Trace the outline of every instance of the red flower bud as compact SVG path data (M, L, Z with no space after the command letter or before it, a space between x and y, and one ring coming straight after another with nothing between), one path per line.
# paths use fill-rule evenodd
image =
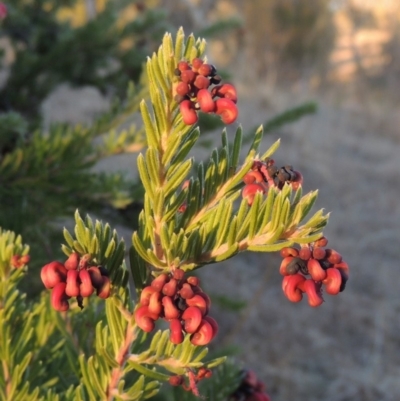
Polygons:
M154 292L150 297L150 299L148 307L149 312L155 315L159 316L163 308L162 309L161 298L161 294L158 292Z
M150 332L154 329L155 325L154 321L159 317L155 315L150 313L147 306L140 306L135 312L135 321L139 328L146 332Z
M70 254L68 258L65 262L64 265L67 270L76 270L78 267L80 258L78 253L74 252Z
M194 276L190 276L186 278L187 283L188 283L193 286L198 286L200 285L200 281L198 277ZM201 292L201 289L200 290Z
M183 60L178 63L178 68L181 72L187 70L191 69L191 68L188 62Z
M177 292L177 280L176 280L172 278L170 281L163 286L162 291L163 294L171 297L175 296Z
M208 77L213 71L213 67L209 64L203 63L198 69L198 73L206 77Z
M183 312L182 316L182 320L184 320L184 328L187 333L194 333L199 327L202 320L202 314L199 308L195 306L190 306Z
M307 279L302 284L302 290L306 293L308 297L308 301L309 305L313 307L317 307L321 305L324 301L321 294L320 287L315 281L311 279Z
M103 298L101 299L106 299L110 296L111 290L111 283L109 277L105 276L103 276L103 281L102 285L97 288L96 292L98 297Z
M299 257L303 260L308 261L312 255L312 253L309 247L302 247L299 252Z
M180 77L182 82L189 84L193 83L197 75L193 70L183 70Z
M64 265L59 262L55 261L44 266L41 271L41 278L43 283L45 287L49 289L55 287L58 283L66 281L67 270L65 269Z
M307 262L307 265L308 271L314 281L321 281L325 279L327 274L325 270L321 267L320 263L315 259L310 258Z
M204 317L208 312L209 307L208 309L207 301L203 295L201 294L197 294L192 297L193 298L187 299L186 298L186 302L188 306L195 306L200 309L201 312Z
M213 328L209 322L203 319L197 331L193 334L191 336L190 340L192 344L198 346L202 346L207 344L211 341L214 336Z
M260 183L264 181L262 174L258 171L249 171L243 178L243 180L245 184L251 184L256 182Z
M67 284L63 282L59 282L59 283L55 285L52 291L51 298L51 303L53 308L57 311L65 311L69 309L68 297L67 296L65 292L66 285Z
M204 316L203 320L207 321L212 326L213 330L213 336L212 338L213 340L218 333L219 329L219 327L215 319L209 316Z
M173 274L173 278L177 280L178 281L182 280L184 276L185 272L181 269L178 268L174 270Z
M280 250L280 255L284 258L285 258L289 256L296 257L299 255L299 251L295 248L291 247L285 247Z
M169 278L167 274L163 273L162 273L151 282L151 287L155 289L156 291L161 292L162 289L164 285L168 282Z
M192 68L197 71L203 64L205 62L201 59L199 58L196 58L192 59Z
M72 297L76 297L80 295L80 290L79 286L78 279L79 272L76 270L70 270L67 272L66 285L65 292L67 296Z
M326 272L327 272L327 276L322 282L326 287L326 292L331 295L337 295L340 291L341 286L342 282L342 277L339 270L335 268L328 268Z
M164 315L167 320L173 319L177 319L179 318L181 313L180 311L175 305L172 300L170 296L164 296L162 299L162 303L164 311Z
M93 287L97 289L103 285L103 276L102 276L99 268L94 266L92 266L87 270L90 276L90 277Z
M282 261L280 267L280 274L284 276L290 275L289 274L286 269L289 264L294 260L294 257L292 256L286 256Z
M179 295L184 299L189 299L193 297L195 295L190 284L188 283L184 283L179 291Z
M180 386L183 382L183 378L182 376L174 375L176 376L171 376L169 379L169 384L173 386Z
M236 105L232 100L225 98L220 98L215 101L216 106L216 110L215 112L216 114L221 116L222 121L226 124L230 124L234 122L238 116L238 110Z
M341 263L335 263L333 267L340 270L341 273L343 273L346 280L349 278L349 267L347 263L343 261L339 262Z
M150 297L153 293L158 292L154 287L150 286L146 286L142 291L140 295L140 304L143 305L149 305L150 299Z
M184 82L180 82L176 85L175 89L176 93L181 96L186 96L190 92L190 88L188 84L189 83Z
M21 265L25 265L29 263L30 259L30 255L24 255L19 258L19 263L20 261Z
M171 320L170 321L170 332L171 330L170 337L170 341L174 344L178 344L182 343L184 338L182 330L182 325L179 319L173 319Z
M333 264L337 264L342 262L342 256L336 251L332 249L326 249L326 257L329 262Z
M198 75L195 79L193 85L200 90L203 89L207 90L206 89L210 86L210 81L209 79L202 75ZM212 98L211 94L207 91L210 95L210 99L212 100ZM197 94L197 99L198 97L198 92Z
M193 103L189 100L183 100L180 104L180 111L182 115L183 121L186 125L191 125L195 124L198 120L197 112L195 111Z
M284 279L283 287L284 293L288 299L292 302L300 302L302 299L302 292L303 292L301 288L302 285L306 280L304 276L300 274L295 274L290 276L286 276Z
M197 94L197 99L199 103L201 111L206 112L204 113L214 112L215 108L215 103L210 93L207 89L200 89Z
M324 237L322 237L316 241L314 243L314 247L326 247L328 243L328 242L327 238L323 236Z
M321 260L325 258L326 254L326 252L324 248L320 247L315 247L313 250L312 254L314 259Z
M247 200L248 204L252 205L256 193L258 192L265 193L265 189L259 184L249 184L245 185L242 191L242 197Z
M235 103L237 102L237 94L236 90L234 86L226 83L215 87L213 89L212 94L218 96L222 98L228 99Z
M93 292L93 288L90 276L88 271L86 270L80 270L79 273L79 278L81 282L80 287L80 295L83 297L89 297Z

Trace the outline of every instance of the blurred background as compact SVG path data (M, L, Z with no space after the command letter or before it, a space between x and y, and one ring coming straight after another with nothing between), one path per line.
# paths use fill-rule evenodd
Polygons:
M205 34L208 42L208 58L228 75L238 88L240 113L239 122L247 130L290 108L314 100L318 106L316 113L271 132L263 140L264 149L279 137L282 145L274 157L278 165L290 164L303 173L305 190L320 188L317 206L333 213L325 233L331 247L339 251L350 265L351 276L345 292L336 297L325 296L326 303L317 309L310 308L305 301L293 305L283 296L278 268L281 258L268 254L244 254L220 265L208 265L201 272L206 290L217 300L213 306L213 313L222 327L215 347L235 348L236 356L243 366L253 369L264 382L274 401L298 400L303 401L398 400L400 395L400 281L397 277L399 264L400 216L399 190L400 186L400 8L398 0L164 0L125 2L123 12L118 14L117 23L135 21L139 33L118 43L118 53L108 53L108 46L97 47L90 26L109 7L112 0L59 1L55 18L77 28L87 27L81 37L82 48L65 47L59 51L70 55L54 76L52 84L37 93L40 81L34 81L34 89L26 89L24 101L13 98L8 90L17 53L6 34L0 39L4 54L0 78L0 109L4 111L18 109L34 127L40 123L47 127L56 122L88 123L110 107L112 95L123 93L129 80L138 80L145 55L158 46L158 40L164 32L182 26L187 33ZM124 170L136 178L135 156L130 154L110 157L95 166L101 171ZM108 56L102 70L81 72L78 67L99 56L101 50ZM199 148L195 156L199 160L207 157L210 149ZM120 224L120 231L129 243L131 230ZM16 7L24 1L11 1L8 9ZM13 84L13 88L27 84L28 74L23 82ZM38 51L35 62L44 60ZM43 7L53 2L37 1ZM52 39L51 30L42 34ZM218 144L218 130L212 136Z

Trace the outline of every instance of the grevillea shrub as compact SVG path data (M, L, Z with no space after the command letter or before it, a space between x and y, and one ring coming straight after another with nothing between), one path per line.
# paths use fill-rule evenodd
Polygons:
M143 208L129 248L109 225L75 213L75 229L71 232L64 228L63 260L49 261L39 272L45 289L39 301L29 303L16 287L22 278L29 279L29 248L12 232L0 230L0 399L9 401L28 400L98 400L187 399L266 401L270 399L263 384L252 371L241 369L224 357L209 357L207 347L218 335L218 323L212 316L212 301L193 271L207 264L218 263L245 251L262 252L280 252L283 259L280 268L283 279L282 291L289 301L298 302L305 296L312 307L321 306L325 296L336 295L344 289L349 273L348 266L339 253L328 246L322 231L329 217L320 210L308 216L317 196L316 190L303 195L302 181L308 179L290 165L279 166L272 157L279 144L278 140L266 151L258 151L263 132L258 129L244 159L240 161L242 130L239 125L231 139L225 130L221 136L221 147L213 150L207 163L194 164L194 160L187 157L201 134L196 126L198 113L217 113L224 123L234 123L238 117L237 94L234 85L221 82L216 67L208 63L204 55L206 42L191 35L186 38L180 29L174 41L169 33L165 35L161 47L147 61L150 101L142 101L140 107L146 134L147 146L137 159L139 174L145 190Z

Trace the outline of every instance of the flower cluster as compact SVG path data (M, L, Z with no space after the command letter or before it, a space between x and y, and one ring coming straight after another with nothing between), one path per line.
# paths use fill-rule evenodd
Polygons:
M303 183L303 177L300 172L293 170L293 166L287 165L279 168L275 165L275 161L272 159L268 159L264 161L258 160L254 161L253 165L250 171L244 176L243 180L245 184L242 193L243 198L247 199L249 205L252 204L256 193L260 192L264 194L267 193L269 187L275 187L281 189L285 183L289 183L295 191Z
M11 259L11 266L17 269L18 269L28 264L30 260L30 255L22 255L24 256L18 255L13 255Z
M242 380L237 390L229 397L229 401L270 401L270 397L265 393L265 386L262 382L257 379L256 375L253 371L249 371L245 370L242 374Z
M212 375L212 370L202 367L201 367L196 374L193 370L188 370L187 375L177 375L169 377L169 383L173 386L180 386L186 391L191 391L194 395L198 397L200 396L199 392L197 388L197 383L203 379L210 378ZM185 376L187 376L187 382L185 382Z
M221 84L221 78L217 73L216 69L213 65L205 63L199 58L194 58L190 63L184 60L180 61L175 71L178 81L174 87L175 100L179 103L183 120L186 125L194 125L198 120L197 110L200 110L205 113L214 113L220 116L222 120L225 124L230 124L234 122L238 115L238 110L236 105L237 99L237 93L235 87L229 83Z
M140 298L140 304L135 313L135 319L138 326L146 332L150 332L154 329L156 320L163 318L169 322L171 334L170 335L170 341L175 344L179 344L183 342L185 332L191 334L190 340L192 344L200 346L208 344L216 335L218 331L218 326L215 320L207 315L211 304L210 298L202 290L199 286L199 278L192 276L184 278L184 272L178 268L171 274L161 274L152 281L151 284L143 289Z
M90 257L85 254L82 258L76 253L72 253L64 264L54 261L44 266L41 270L41 278L44 285L47 289L52 289L51 302L54 309L58 311L65 311L69 309L69 299L76 296L79 307L83 308L83 298L91 296L95 289L97 294L100 298L105 299L109 297L111 289L111 283L106 269L101 266L91 266L89 262Z
M347 263L342 260L342 256L336 251L325 247L328 243L327 238L323 237L311 244L307 244L298 249L291 247L286 247L281 250L281 256L284 258L280 266L280 273L284 276L282 287L285 296L292 302L300 302L305 292L308 297L308 302L310 306L315 307L319 306L323 303L322 288L324 286L327 293L331 295L335 295L344 290L349 276L349 268Z

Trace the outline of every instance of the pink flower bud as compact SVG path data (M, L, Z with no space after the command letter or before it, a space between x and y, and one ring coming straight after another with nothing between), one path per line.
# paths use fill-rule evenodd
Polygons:
M308 261L312 255L312 253L309 247L302 247L299 252L299 257L303 260Z
M188 83L184 82L179 82L176 86L175 90L178 95L183 96L184 96L188 94L190 90Z
M65 292L66 285L67 284L63 282L59 282L59 283L55 285L52 291L51 298L51 303L53 308L57 311L65 311L69 309L68 297L67 296Z
M198 58L194 58L193 60L192 58L192 68L196 71L203 65L204 61L202 59Z
M186 282L193 286L198 286L200 285L200 281L198 277L194 276L189 276L186 281L188 281ZM201 292L201 289L200 290Z
M208 312L208 308L209 310L205 297L200 294L196 294L191 298L186 300L187 305L190 306L195 306L200 309L201 312L204 317Z
M184 299L189 299L193 297L195 295L190 284L188 283L184 283L179 291L179 295Z
M191 69L191 68L188 62L183 60L178 63L178 68L181 72L187 70Z
M299 255L299 251L295 248L291 247L285 247L280 250L280 255L284 258L285 258L289 256L296 257Z
M213 67L209 64L204 63L198 68L198 72L199 74L204 76L207 77L213 72Z
M212 327L213 329L213 336L212 338L213 340L218 333L219 329L219 327L215 319L209 316L205 316L204 315L203 320L207 321Z
M207 89L200 89L197 94L197 99L200 106L201 111L205 112L206 113L214 112L216 106L214 101L210 93Z
M158 292L154 292L150 297L150 299L148 307L149 312L155 315L159 316L163 308L162 309L161 298L161 294Z
M332 249L326 249L326 257L329 262L333 264L337 264L342 262L342 256L336 251Z
M181 72L181 76L180 77L182 82L189 84L193 83L197 75L194 71L190 70L185 70Z
M109 277L105 276L103 276L103 281L102 285L97 288L96 292L98 297L103 298L101 299L106 299L110 296L111 290L111 283Z
M195 111L193 103L189 100L184 100L179 104L181 115L182 113L183 122L187 125L191 125L195 124L198 120L197 112Z
M170 281L163 286L162 291L163 294L171 297L175 296L177 292L177 280L176 280L172 278Z
M242 191L242 197L247 200L248 204L252 205L256 193L258 192L265 193L265 189L259 184L249 184L245 185Z
M262 174L258 171L249 171L243 178L243 180L245 184L260 183L264 181Z
M155 292L159 292L154 287L150 286L146 286L142 291L140 295L140 304L143 305L149 305L150 300L150 296Z
M194 333L199 327L202 320L202 314L199 308L195 306L190 306L183 312L182 316L182 320L184 320L184 328L187 333Z
M313 250L312 255L314 259L321 260L325 258L326 254L326 252L324 248L320 247L315 247Z
M321 267L320 263L315 259L310 258L307 262L307 269L313 280L317 281L321 281L325 279L327 274L325 270Z
M200 90L203 89L207 89L210 85L210 80L204 76L202 75L198 75L195 79L193 85ZM210 97L212 101L212 97L210 93ZM197 96L198 98L198 95Z
M230 124L234 122L238 116L238 110L236 105L232 100L225 98L220 98L215 101L216 106L216 110L215 112L216 114L221 116L222 121L226 124Z

